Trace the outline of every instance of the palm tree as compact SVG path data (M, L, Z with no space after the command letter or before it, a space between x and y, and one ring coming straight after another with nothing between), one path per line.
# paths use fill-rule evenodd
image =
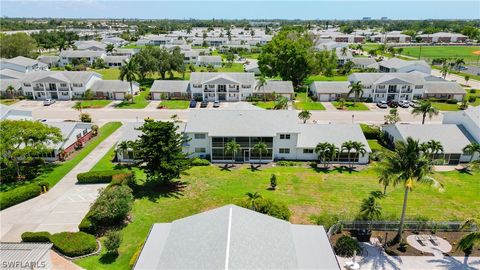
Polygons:
M323 143L318 143L316 147L315 148L315 152L318 156L321 161L323 162L324 168L327 168L328 162L329 161L333 160L338 151L334 144L333 144L325 142Z
M454 63L457 70L460 70L460 66L464 64L465 64L464 59L462 58L456 58L455 61L455 63Z
M128 81L130 84L130 94L133 98L133 83L137 78L138 77L140 77L139 68L139 66L135 58L133 58L129 61L124 61L124 63L121 67L120 70L119 79L123 81L124 80ZM132 97L131 101L133 101Z
M441 72L443 79L445 79L448 74L449 70L449 67L447 63L445 63L442 65Z
M422 151L418 141L408 137L406 142L400 141L396 142L395 150L393 154L386 156L380 165L383 171L391 175L394 186L401 184L405 187L402 211L397 235L394 240L398 242L402 237L407 204L409 191L411 191L415 182L428 184L437 186L441 186L436 180L429 176L432 171L432 167L431 162Z
M480 155L480 143L474 142L472 142L472 143L468 145L463 148L463 151L471 156L470 159L469 163L471 163L473 160L475 153L479 153Z
M347 95L348 96L350 96L353 92L354 96L354 100L353 105L355 106L357 99L363 95L363 86L360 81L353 83L350 85L349 86L350 90Z
M15 89L12 85L8 85L5 90L6 92L7 97L10 98L14 98L15 96Z
M350 155L351 151L354 147L354 142L350 140L349 141L342 143L341 147L341 151L342 153L345 149L347 152L348 162L350 165Z
M348 48L347 47L343 47L342 49L341 47L341 54L342 56L346 56L348 51Z
M235 159L235 156L238 151L240 151L241 147L241 145L237 143L233 140L230 140L230 141L226 143L224 148L225 154L227 154L231 153L232 155L232 163Z
M378 176L379 182L379 183L383 185L384 188L383 193L385 196L387 188L393 181L393 177L387 169L383 166L376 166L375 168L379 177Z
M131 148L131 144L133 144L129 141L123 141L121 142L117 145L116 150L117 153L120 152L122 153L122 155Z
M275 102L274 109L277 110L286 109L284 108L288 107L288 100L287 98L283 96L279 96L276 100Z
M353 146L353 150L355 150L356 154L357 156L358 154L358 159L360 159L360 157L365 155L366 153L366 149L364 144L360 142L354 141L352 145ZM353 161L351 165L353 168Z
M440 141L432 140L431 140L427 142L427 145L430 152L431 158L432 161L437 153L443 153L444 150L442 145Z
M115 47L114 46L113 44L109 44L105 47L107 48L105 49L107 53L109 53L113 51Z
M480 246L480 232L479 227L480 223L476 220L475 219L471 219L469 220L468 220L462 225L461 230L468 229L470 229L470 232L462 237L458 244L456 248L457 250L460 249L466 253L468 255L470 254L474 247L479 246Z
M66 43L65 39L61 38L58 42L58 48L60 52L66 48L67 47L67 43Z
M268 152L267 145L263 142L259 141L261 142L259 142L253 146L253 150L257 152L258 152L259 156L259 164L261 167L262 159L263 154L267 154Z
M298 118L302 120L304 124L305 124L308 119L310 119L311 115L311 112L307 110L305 110L301 111L298 115Z
M424 125L427 114L430 120L434 115L438 115L439 113L438 109L435 108L430 101L426 100L423 101L421 101L419 106L418 107L413 109L412 112L413 115L422 115L422 125L423 123Z
M362 203L360 207L360 212L363 218L367 220L373 220L378 218L381 216L381 212L382 208L381 207L374 196L370 196L367 198L362 200Z
M267 83L267 81L265 77L265 76L262 75L258 78L257 85L255 86L255 90L258 91L262 90L263 92L263 96L264 102L266 101L265 90L264 92L264 87Z
M77 101L74 105L73 107L74 109L79 111L79 113L82 113L82 107L83 109L82 103L81 101Z
M263 198L258 192L250 193L252 192L248 192L246 193L247 199L247 203L250 207L250 209L256 211L258 206L257 204L259 200Z

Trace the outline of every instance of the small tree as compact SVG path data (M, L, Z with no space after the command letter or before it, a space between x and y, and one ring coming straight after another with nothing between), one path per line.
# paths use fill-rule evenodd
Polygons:
M88 123L92 122L92 118L91 117L88 113L81 113L80 116L80 121L82 122L86 122Z
M464 77L466 83L467 85L470 78L470 75L466 74Z
M268 153L267 146L264 142L259 142L253 146L253 150L259 154L259 166L261 166L263 154L267 154Z
M94 97L93 91L91 89L87 89L84 93L84 99L87 100L92 100Z
M270 180L270 186L272 190L275 190L277 185L277 178L275 174L272 174Z
M363 90L363 86L360 81L353 83L349 86L350 90L347 95L347 96L351 96L349 95L354 94L353 106L355 106L356 103L358 99L359 98L363 95L364 91Z
M241 145L237 143L233 140L231 140L225 144L225 154L232 154L232 163L235 159L236 153L241 150Z
M307 120L311 118L311 112L307 110L305 110L301 111L298 115L298 118L302 120L304 124L305 124Z
M105 236L106 237L103 244L108 253L113 254L118 254L118 249L120 246L122 238L121 237L119 232L117 231L108 231Z
M384 116L384 119L386 123L390 124L394 124L401 121L397 108L392 108L391 110L390 108L389 114Z
M246 194L247 198L246 201L251 210L252 210L256 211L258 208L258 203L263 197L257 192L251 193L253 192L247 192Z

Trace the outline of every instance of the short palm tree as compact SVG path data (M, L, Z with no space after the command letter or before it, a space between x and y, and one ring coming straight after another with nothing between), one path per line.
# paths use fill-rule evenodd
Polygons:
M438 115L439 113L439 111L434 107L433 106L431 102L427 100L423 100L425 101L421 101L419 106L418 107L413 109L412 112L413 115L422 115L422 124L424 124L427 116L427 114L430 120L434 115Z
M443 153L444 149L440 141L432 140L431 140L427 142L428 147L430 151L432 161L435 157L436 154Z
M341 148L341 152L347 151L348 164L350 164L350 156L351 152L354 148L354 142L350 140L343 143L342 142Z
M305 124L308 119L310 119L311 115L311 112L307 110L305 110L301 111L298 115L298 118L302 120L304 124Z
M348 48L347 47L343 47L342 49L341 47L341 54L342 56L346 56L348 51Z
M77 101L74 105L73 107L74 109L80 111L78 112L82 113L82 107L83 109L82 103L81 101Z
M366 153L366 149L364 144L360 142L354 141L352 145L353 146L353 150L355 150L356 154L357 156L358 154L358 159L360 159L360 157L365 155ZM350 165L353 166L353 164Z
M6 93L8 98L14 98L15 96L15 89L12 85L8 85L5 90Z
M471 155L469 163L472 163L475 153L479 153L480 155L480 143L474 142L472 142L472 143L464 147L463 150L465 153Z
M114 46L113 44L108 44L105 49L107 53L109 53L113 51L115 47Z
M263 75L262 75L258 78L257 83L255 87L255 90L258 91L262 90L263 94L263 100L266 101L265 91L264 90L265 86L267 83L266 77Z
M328 162L334 159L338 151L337 147L334 146L336 145L329 143L326 142L322 143L318 143L316 147L315 148L315 152L318 156L319 160L321 160L323 163L324 168L327 168Z
M479 228L480 224L477 220L473 219L469 219L471 220L468 220L463 224L461 228L462 230L467 229L471 230L470 231L470 232L462 237L458 244L456 248L457 250L460 249L466 253L468 255L470 254L474 247L479 246L480 246L480 232Z
M384 189L383 192L384 196L386 193L387 187L392 184L393 180L393 175L391 175L389 171L383 166L376 166L375 168L377 172L378 176L379 183L382 184Z
M401 184L405 187L402 211L397 235L394 240L398 242L402 237L407 204L408 199L408 195L416 182L437 186L442 186L436 180L429 176L432 171L431 161L427 158L422 150L418 141L408 137L406 142L400 141L396 142L395 150L393 154L386 156L380 164L383 167L382 170L390 175L394 186Z
M362 203L360 207L360 213L364 219L368 220L372 220L377 219L381 216L381 211L382 209L375 197L371 196L367 198L362 200Z
M445 63L442 65L441 72L443 79L445 79L448 74L449 70L449 67L447 63Z
M248 192L246 193L247 199L247 203L251 210L252 210L256 211L258 208L258 201L263 198L258 192L250 193L252 192Z
M347 95L347 96L351 96L349 95L354 94L354 98L353 105L355 106L356 101L357 103L358 98L362 96L364 92L363 90L363 86L360 81L353 83L350 85L349 86L350 90Z
M237 154L239 150L240 152L241 146L241 145L237 143L233 140L230 140L230 141L226 143L224 149L226 154L232 154L232 162L235 160L236 152Z
M267 145L263 142L259 142L253 146L253 150L256 151L259 155L259 164L261 167L262 159L263 154L267 154L268 152Z
M123 67L122 65L120 69L119 79L123 81L125 80L129 82L130 84L130 93L133 97L133 82L138 78L136 77L140 77L139 68L139 66L135 58L133 58L129 61L124 61ZM133 102L133 98L131 99Z
M132 142L128 141L123 141L119 143L116 148L117 153L122 153L122 155L130 149L132 148Z

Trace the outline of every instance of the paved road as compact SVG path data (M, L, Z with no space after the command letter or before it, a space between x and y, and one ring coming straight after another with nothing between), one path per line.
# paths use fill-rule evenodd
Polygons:
M120 138L121 128L107 138L101 143L84 159L75 167L56 185L47 193L22 203L0 211L1 222L0 227L0 241L14 242L21 241L21 233L28 231L48 231L52 233L67 231L78 231L78 225L88 211L91 204L98 195L98 189L106 186L106 184L89 184L81 185L77 184L76 175L79 173L89 171L107 152Z
M467 82L469 83L466 82L463 76L461 76L454 74L449 74L446 76L446 80L450 80L451 81L453 80L461 84L468 85L472 88L476 89L480 89L480 81L475 80L471 79ZM432 70L431 74L438 77L442 77L441 73L439 70L433 69Z
M92 109L87 109L83 111L90 113L95 123L102 123L114 120L128 122L142 121L142 119L149 117L160 120L170 119L171 116L175 114L182 120L188 120L188 116L198 110L209 110L207 109L167 110L165 109L160 110L154 107L149 107L142 109L116 109L112 108ZM384 122L384 116L388 113L388 109L379 109L373 104L366 104L370 107L370 111L341 111L333 109L333 106L326 106L328 109L324 111L311 111L312 115L310 121L316 121L320 123L352 123L352 114L354 123L373 123L380 124ZM32 110L34 118L39 119L45 119L62 121L68 119L78 119L79 112L59 102L49 107L44 107L41 102L35 101L22 101L13 105L14 107ZM413 116L410 109L399 108L399 112L402 122L418 123L421 122L421 116ZM426 122L433 123L440 123L444 116L441 114ZM221 108L211 109L214 110L223 110Z

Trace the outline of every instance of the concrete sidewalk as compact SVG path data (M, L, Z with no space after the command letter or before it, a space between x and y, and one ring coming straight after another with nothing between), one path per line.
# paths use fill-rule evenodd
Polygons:
M120 128L101 143L96 148L65 176L47 193L24 202L1 211L0 212L0 241L16 242L21 240L21 234L26 231L48 231L52 233L67 231L78 231L78 225L88 211L91 204L98 195L98 189L106 186L106 184L85 184L81 185L77 184L76 174L88 171L98 162L119 139L121 134Z

